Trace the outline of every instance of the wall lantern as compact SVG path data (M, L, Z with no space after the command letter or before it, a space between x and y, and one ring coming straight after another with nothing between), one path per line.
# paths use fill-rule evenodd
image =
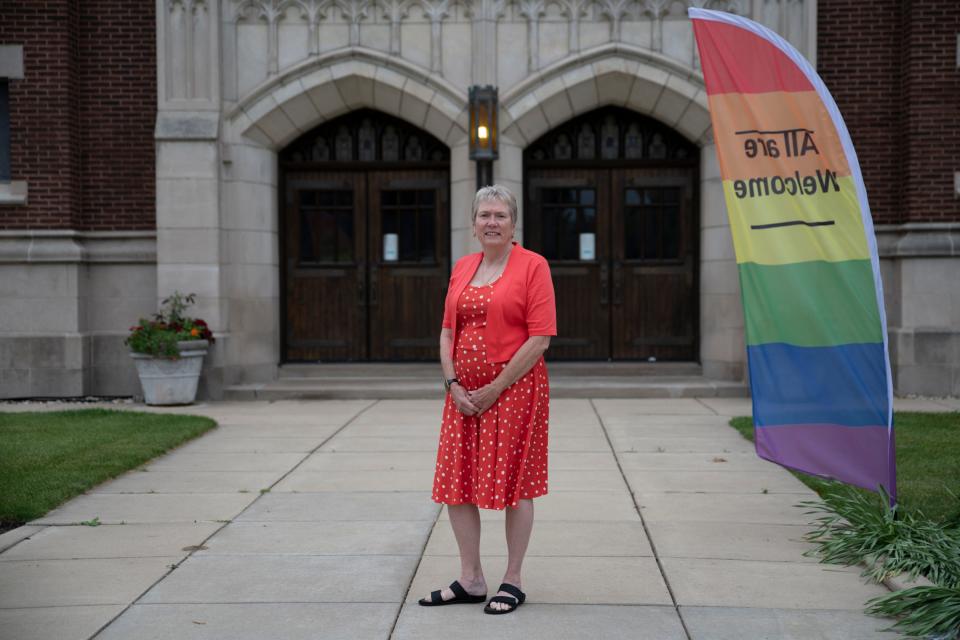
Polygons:
M477 162L477 189L492 184L493 179L492 170L492 162L498 158L498 89L490 85L474 85L469 88L470 144L470 159Z

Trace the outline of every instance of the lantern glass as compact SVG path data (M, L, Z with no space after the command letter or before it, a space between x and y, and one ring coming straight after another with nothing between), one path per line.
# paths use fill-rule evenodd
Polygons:
M484 86L472 86L469 91L470 135L470 160L493 160L498 158L497 131L497 88L489 85Z

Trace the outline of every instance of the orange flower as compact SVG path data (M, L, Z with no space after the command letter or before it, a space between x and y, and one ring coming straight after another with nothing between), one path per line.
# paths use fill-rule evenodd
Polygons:
M199 332L197 328L192 328L190 334L191 332L191 336L195 337L199 336Z

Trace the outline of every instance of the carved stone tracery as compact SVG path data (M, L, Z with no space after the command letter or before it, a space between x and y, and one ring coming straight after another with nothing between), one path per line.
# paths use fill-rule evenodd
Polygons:
M280 164L290 167L308 168L317 163L332 162L341 163L350 162L361 163L390 162L433 162L448 163L450 158L449 148L433 136L393 116L371 109L361 109L343 115L319 125L290 144L279 153Z
M539 69L539 19L545 15L545 8L543 0L520 0L520 14L525 17L527 22L528 62L528 71L533 72Z
M620 107L603 107L572 119L549 131L533 142L524 151L525 160L562 167L562 162L573 162L587 160L599 163L620 161L625 159L641 161L650 160L684 161L697 155L697 146L659 121Z
M580 18L586 16L587 7L591 0L561 0L564 12L569 21L568 40L568 48L571 54L578 53L580 49L579 42L579 32Z
M350 26L349 35L349 46L357 46L360 44L360 22L368 17L368 10L372 3L370 0L333 0L341 12L342 17L347 20Z
M401 33L400 26L403 19L407 17L409 12L410 0L379 0L377 3L381 10L384 18L390 21L390 29L389 52L393 55L400 55L401 49Z
M669 9L673 0L645 0L643 10L643 12L650 16L652 20L651 29L651 34L652 50L658 52L662 51L663 47L663 24L662 19Z
M606 16L610 21L610 39L614 41L621 41L621 31L620 27L622 19L627 15L633 0L600 0L600 9L601 15Z
M285 13L287 7L293 4L295 0L242 0L237 7L236 15L238 20L242 18L265 21L267 25L267 43L268 63L267 67L269 75L275 75L278 71L279 47L278 36L279 20Z
M431 71L439 73L442 69L442 35L441 24L443 20L449 16L449 5L451 4L449 0L417 0L423 5L425 14L429 17L431 24Z
M361 26L366 22L385 20L389 25L389 41L386 48L391 55L401 55L401 24L409 19L411 6L422 6L423 16L430 22L430 72L443 74L443 22L468 20L473 26L472 58L491 59L496 56L496 25L503 20L507 3L515 6L512 20L523 19L527 28L527 72L532 73L540 69L540 25L546 14L546 0L226 0L225 15L236 23L242 20L263 22L267 30L267 74L275 76L279 71L279 25L282 20L289 19L288 10L297 8L296 15L308 26L309 40L307 56L316 56L320 49L319 29L322 22L329 19L333 9L348 25L347 46L359 46L361 42ZM809 0L551 0L557 4L568 23L567 44L568 55L576 55L580 50L581 23L591 15L593 21L608 21L610 41L623 40L623 21L649 21L650 49L656 52L664 52L664 22L681 19L678 6L705 7L750 15L756 19L773 21L783 35L788 28L790 16L803 15L801 10ZM193 11L205 6L208 0L166 0L171 11ZM475 62L472 83L496 83L496 78L488 70L489 64ZM699 69L698 52L694 44L687 63ZM812 27L804 23L798 31L806 36ZM463 5L464 11L453 11L455 4ZM190 50L182 54L190 57Z

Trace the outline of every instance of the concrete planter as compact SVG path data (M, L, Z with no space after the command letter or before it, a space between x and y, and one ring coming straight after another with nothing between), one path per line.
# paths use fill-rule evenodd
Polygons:
M210 343L206 340L178 341L180 355L179 359L159 358L145 354L133 352L131 356L135 362L144 394L145 404L150 405L184 405L194 403L204 356Z

